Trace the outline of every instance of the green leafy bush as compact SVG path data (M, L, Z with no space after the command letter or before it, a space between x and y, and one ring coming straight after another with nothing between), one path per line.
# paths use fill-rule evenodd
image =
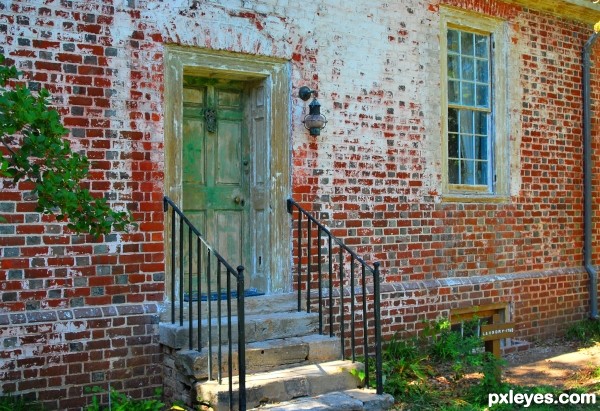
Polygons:
M505 364L504 360L496 358L493 354L486 352L481 354L481 370L483 377L477 385L473 386L468 394L469 399L475 404L486 405L488 402L488 395L491 393L507 393L510 387L507 383L502 382L500 374L500 368Z
M61 122L59 113L49 105L50 94L45 88L34 95L30 90L18 81L21 74L14 66L4 66L4 56L0 55L0 154L0 177L12 179L14 183L21 181L31 182L38 202L36 210L44 214L55 215L58 221L67 221L67 227L78 233L89 233L96 236L115 230L122 231L132 222L129 212L112 210L104 198L97 198L81 186L81 181L87 177L89 169L89 161L87 157L71 150L69 141L64 138L68 131Z
M479 322L477 318L467 321L462 324L462 332L452 331L450 321L444 317L435 321L427 322L423 331L424 345L432 361L440 363L451 363L455 378L460 379L466 371L478 366L482 365L484 357L480 353L482 352L483 342L478 333Z

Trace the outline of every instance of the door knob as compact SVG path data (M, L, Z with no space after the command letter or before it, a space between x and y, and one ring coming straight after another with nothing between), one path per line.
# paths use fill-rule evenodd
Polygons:
M243 206L245 205L245 200L240 196L236 196L234 199L234 201L235 203L240 205Z

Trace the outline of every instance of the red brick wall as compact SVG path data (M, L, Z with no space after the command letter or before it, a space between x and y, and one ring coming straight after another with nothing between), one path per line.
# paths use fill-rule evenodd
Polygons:
M363 255L382 262L384 334L415 330L421 320L448 313L451 308L506 301L521 337L528 338L564 331L564 325L588 315L587 275L582 268L582 224L581 49L592 31L585 25L496 1L467 0L387 2L307 2L302 10L273 1L244 2L243 10L212 2L119 1L22 0L0 4L0 50L26 74L25 81L34 91L44 86L51 91L76 149L85 151L93 163L88 187L118 207L131 209L140 225L131 232L95 239L66 232L63 225L37 214L26 184L0 180L0 214L9 221L0 226L0 388L38 397L55 409L77 408L87 400L83 387L112 385L135 395L145 395L161 384L156 327L164 290L163 215L162 208L164 160L163 52L165 43L269 56L290 62L294 91L303 84L316 88L328 123L320 138L310 138L300 123L305 105L292 95L292 196L315 212ZM439 12L440 2L507 20L512 61L510 101L511 197L506 203L443 203L441 196L439 73ZM593 100L599 102L600 69L594 69ZM600 167L594 164L594 187L600 187ZM596 238L593 259L600 259ZM598 116L594 116L595 136L599 130Z
M380 261L385 282L402 291L383 294L384 306L398 307L391 312L384 311L385 332L414 331L421 320L449 313L450 308L493 303L507 303L517 324L518 336L529 339L564 331L567 324L587 316L589 312L588 276L583 269L583 184L581 58L583 44L593 33L588 26L496 1L465 0L439 2L506 20L509 28L508 44L516 51L515 71L509 73L511 87L519 91L510 95L508 123L516 117L519 126L510 128L511 162L516 160L517 166L511 168L510 200L500 203L464 203L444 202L441 195L439 109L436 96L424 102L420 94L430 97L429 88L438 86L439 77L437 61L431 70L423 64L418 72L407 70L403 60L390 58L384 64L390 76L381 78L371 88L331 93L332 113L341 125L324 133L328 135L294 150L294 197L327 221L335 233L372 259ZM417 29L401 21L397 31L389 35L388 40L395 44L414 44L421 61L437 43L418 36L429 21L407 5L408 14L420 15L421 27ZM405 307L401 304L407 282L411 291L421 298ZM431 19L440 11L438 1L428 7ZM594 69L592 90L598 90L599 70ZM594 226L594 261L598 259L597 230ZM598 167L594 165L594 191L599 187ZM407 57L406 46L395 47L398 56ZM594 113L598 114L598 93L593 91ZM594 136L598 135L598 116L594 115ZM598 61L600 48L596 45L593 60ZM594 199L594 214L598 215L598 202Z
M294 152L296 161L294 195L303 203L336 222L335 233L344 238L362 236L370 239L365 251L375 251L373 257L382 261L389 281L400 281L510 273L580 266L582 259L582 203L581 54L583 44L592 33L587 27L498 2L448 1L466 9L507 18L514 31L510 41L521 51L518 76L511 76L512 86L522 88L521 101L513 101L511 115L521 119L520 130L511 130L510 145L519 144L518 150L510 151L520 157L519 175L512 175L511 179L519 183L506 203L443 203L439 187L440 175L432 175L430 161L438 160L439 144L428 145L427 141L439 139L439 113L402 97L403 86L393 93L384 87L363 91L333 101L333 111L348 119L355 116L347 107L358 106L368 114L359 115L351 130L358 137L349 137L335 128L324 138L339 141L330 166L335 169L333 179L316 159L323 156L325 149L317 141ZM376 153L382 140L386 150ZM431 117L437 117L437 124L430 125ZM427 49L429 44L417 44Z
M295 165L294 197L334 227L333 232L373 260L381 261L384 280L382 299L383 331L385 335L416 332L424 320L450 314L451 309L490 304L506 303L511 320L517 322L517 337L531 340L563 333L570 323L589 316L589 278L583 267L583 185L581 55L583 44L593 34L588 27L514 5L469 0L439 2L484 14L505 18L511 30L510 45L518 49L517 73L511 75L513 87L521 91L511 94L510 115L518 118L519 126L511 130L511 161L518 160L517 168L511 168L511 198L505 203L444 203L438 188L441 178L432 171L431 161L439 163L439 145L427 143L439 138L439 122L431 125L429 116L439 116L435 105L419 104L419 98L409 93L410 83L426 89L428 85L412 72L403 70L404 78L391 77L398 85L387 84L385 77L373 87L351 92L331 93L333 112L344 119L343 126L328 132L326 137L303 146L294 152ZM422 50L429 46L414 39L414 26L401 24L406 29L389 36L388 41L403 43L412 41ZM598 80L600 72L596 69L592 72L594 113L598 114ZM597 227L594 217L594 261L598 260ZM319 159L326 156L334 172L319 166ZM594 165L594 192L599 186L598 167ZM593 134L598 135L598 116L594 115ZM598 62L600 48L596 45L592 59ZM432 14L439 12L438 4L428 7ZM391 70L402 63L387 60ZM594 212L597 217L598 202L594 199Z
M3 348L0 358L2 362L2 393L21 393L27 398L40 401L49 409L63 410L80 409L90 401L90 389L97 386L107 391L109 387L136 397L152 397L156 388L162 387L162 356L157 338L158 316L156 304L123 304L108 306L90 306L79 308L12 312L0 314Z
M513 43L520 51L518 84L523 91L517 113L521 121L519 135L511 135L511 144L519 143L520 175L510 177L520 179L519 191L512 193L509 204L442 204L433 196L430 203L419 201L402 211L407 227L399 232L408 240L393 251L400 261L397 280L439 280L441 284L465 281L459 286L438 288L436 282L420 287L432 301L428 309L414 308L415 312L429 312L412 318L433 317L443 309L502 302L509 303L512 318L517 322L517 336L530 339L564 332L567 324L586 316L589 312L588 277L582 268L583 229L581 52L583 44L591 34L589 29L533 11L512 9L506 18L515 29ZM459 2L461 6L492 15L499 9L507 10L491 1L489 9L471 1ZM404 317L405 328L411 331L415 327ZM390 252L382 254L382 261L390 260ZM594 187L598 187L597 170L595 165ZM598 134L598 124L595 120L593 133ZM591 75L597 80L598 69ZM392 324L390 330L402 328ZM599 257L595 246L594 260ZM599 84L594 79L593 91ZM599 113L596 103L593 112ZM399 300L391 294L392 301Z
M96 386L107 390L108 385L135 396L151 396L162 383L161 351L157 340L158 304L163 301L164 279L162 188L162 155L161 114L146 100L160 101L162 80L153 67L137 67L136 59L145 41L133 38L125 44L116 45L111 33L115 23L115 7L109 2L52 1L48 2L4 2L0 7L0 51L25 74L24 81L33 90L48 88L67 128L74 148L85 152L91 161L90 179L86 184L93 193L106 196L114 206L131 210L139 226L128 233L116 233L99 238L69 233L62 224L36 213L27 183L12 184L9 180L1 180L0 213L9 222L0 224L0 345L0 392L18 392L42 401L51 409L79 409L90 400L84 389ZM124 73L129 64L136 66Z

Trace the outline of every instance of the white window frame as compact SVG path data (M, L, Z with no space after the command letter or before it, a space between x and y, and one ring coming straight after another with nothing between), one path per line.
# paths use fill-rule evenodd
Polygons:
M440 38L441 100L442 174L442 197L444 201L475 202L479 201L502 202L508 199L509 175L510 166L508 155L509 140L507 122L506 95L508 90L507 77L507 55L506 26L503 20L467 11L449 7L440 7ZM488 185L466 185L450 184L449 179L448 140L448 103L447 42L447 29L452 29L490 36L490 87L491 111L489 124L490 164L488 172L491 172Z

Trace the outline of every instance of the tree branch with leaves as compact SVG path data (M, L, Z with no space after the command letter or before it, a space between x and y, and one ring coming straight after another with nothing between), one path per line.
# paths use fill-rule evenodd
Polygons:
M89 233L96 236L114 231L123 231L133 223L131 215L128 211L117 211L112 209L105 198L94 197L81 183L89 174L89 161L86 156L73 151L69 142L65 137L69 132L63 125L58 111L50 106L50 94L45 88L35 95L22 84L10 85L12 80L18 80L22 74L13 66L4 66L4 56L0 55L0 140L2 155L0 159L0 177L11 179L15 183L22 181L28 181L34 184L33 192L37 197L36 211L49 215L54 215L58 221L67 221L67 227L77 233Z

